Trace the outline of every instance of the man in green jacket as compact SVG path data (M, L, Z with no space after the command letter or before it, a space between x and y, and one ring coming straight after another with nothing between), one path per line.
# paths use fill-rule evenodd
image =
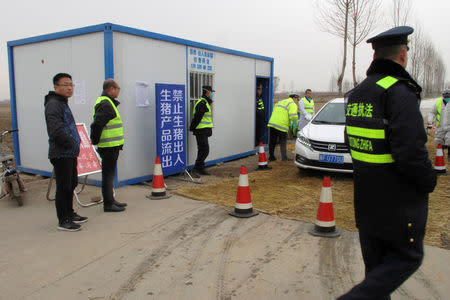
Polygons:
M274 161L277 159L274 155L275 148L277 143L280 143L280 149L283 162L290 160L287 156L286 147L287 138L287 134L289 130L290 120L297 124L298 118L298 106L297 106L299 98L298 94L291 94L288 99L282 100L276 103L269 121L268 125L270 131L269 150L269 160Z

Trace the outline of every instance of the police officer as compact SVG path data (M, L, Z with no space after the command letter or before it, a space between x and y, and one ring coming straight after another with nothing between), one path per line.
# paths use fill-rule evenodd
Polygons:
M93 122L91 125L91 140L93 145L97 145L102 161L102 192L104 208L104 212L120 212L125 210L126 203L119 202L114 199L113 186L116 169L116 165L119 155L120 150L122 150L124 143L124 134L122 120L117 107L121 103L116 100L120 92L120 88L117 82L113 79L105 79L103 86L103 91L101 95L97 100L94 106L93 113Z
M300 113L298 127L298 131L300 131L303 127L307 125L314 115L315 112L314 101L312 98L312 93L311 89L306 89L305 94L305 95L299 102L299 109Z
M280 150L283 161L291 160L287 157L286 146L287 140L287 136L290 126L290 120L297 124L298 118L298 108L297 104L300 97L296 94L291 94L288 99L282 100L276 103L271 116L268 123L268 127L270 127L269 152L269 161L275 161L276 157L274 155L275 148L277 143L280 143Z
M258 146L260 142L263 142L264 133L265 117L265 111L264 104L262 96L262 85L257 86L256 97L256 133L255 137L256 139L256 143Z
M198 150L197 157L194 168L194 174L197 178L200 175L210 175L205 169L205 161L209 153L209 148L208 139L212 134L212 128L213 126L211 104L213 103L214 91L211 86L202 86L202 95L200 99L195 103L193 112L194 116L190 126L190 131L192 131L196 138Z
M428 194L433 191L436 184L436 175L431 165L425 145L427 138L421 113L419 108L421 87L414 81L405 69L407 62L408 41L407 37L414 29L405 25L391 29L369 39L375 52L373 61L367 71L367 78L347 94L346 121L346 140L350 148L354 170L354 202L356 225L359 231L361 250L365 265L365 276L364 280L338 299L390 299L390 294L418 269L423 259L423 244L428 208Z

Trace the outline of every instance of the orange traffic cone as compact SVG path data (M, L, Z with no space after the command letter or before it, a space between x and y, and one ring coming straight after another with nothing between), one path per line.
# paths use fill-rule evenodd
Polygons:
M336 237L340 235L340 229L335 227L335 223L333 207L330 177L324 177L321 193L319 206L316 219L315 224L309 231L309 233L315 236L328 237Z
M148 195L147 198L155 200L158 200L168 198L172 196L166 192L166 191L162 169L160 159L159 157L156 157L155 162L153 177L152 186L152 190L151 195Z
M245 166L241 166L237 193L235 207L229 214L236 217L243 218L247 218L255 216L259 214L259 212L253 209L252 206L250 190L248 180L248 176L247 171Z
M267 170L272 168L268 166L268 164L265 153L265 151L262 141L259 146L259 155L258 166L257 170Z
M438 144L436 151L435 163L434 168L436 173L441 174L445 174L446 172L446 165L444 160L444 156L442 146L441 144Z

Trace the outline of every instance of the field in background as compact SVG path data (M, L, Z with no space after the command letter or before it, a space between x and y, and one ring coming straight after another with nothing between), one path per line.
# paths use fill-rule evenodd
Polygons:
M10 106L9 104L0 104L0 134L4 132L5 130L9 130L12 129L11 117ZM13 139L11 134L9 134L5 136L4 141L5 145L11 149L12 152L13 148Z

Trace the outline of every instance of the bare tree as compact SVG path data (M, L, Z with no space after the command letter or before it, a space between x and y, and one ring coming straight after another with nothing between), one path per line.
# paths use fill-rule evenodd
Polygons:
M377 20L379 19L379 14L380 0L352 0L350 8L350 19L348 40L352 47L352 66L353 84L354 88L357 84L356 75L356 48L373 30L377 24Z
M420 83L423 89L423 95L428 96L440 93L445 86L445 79L446 69L441 56L434 46L432 42L422 31L420 23L416 22L414 26L415 30L414 34L411 36L410 49L408 53L408 63L407 67L408 71L415 80Z
M409 16L411 12L412 6L411 0L392 0L391 13L391 19L393 26L402 26L407 24L409 20Z
M315 4L318 14L318 18L316 20L321 30L342 38L343 40L343 57L341 70L337 80L338 89L339 95L342 95L342 85L344 77L347 59L347 50L348 30L349 16L352 0L321 0L323 1L316 0Z
M343 83L343 89L344 93L348 92L351 88L351 82L349 80L345 79Z

